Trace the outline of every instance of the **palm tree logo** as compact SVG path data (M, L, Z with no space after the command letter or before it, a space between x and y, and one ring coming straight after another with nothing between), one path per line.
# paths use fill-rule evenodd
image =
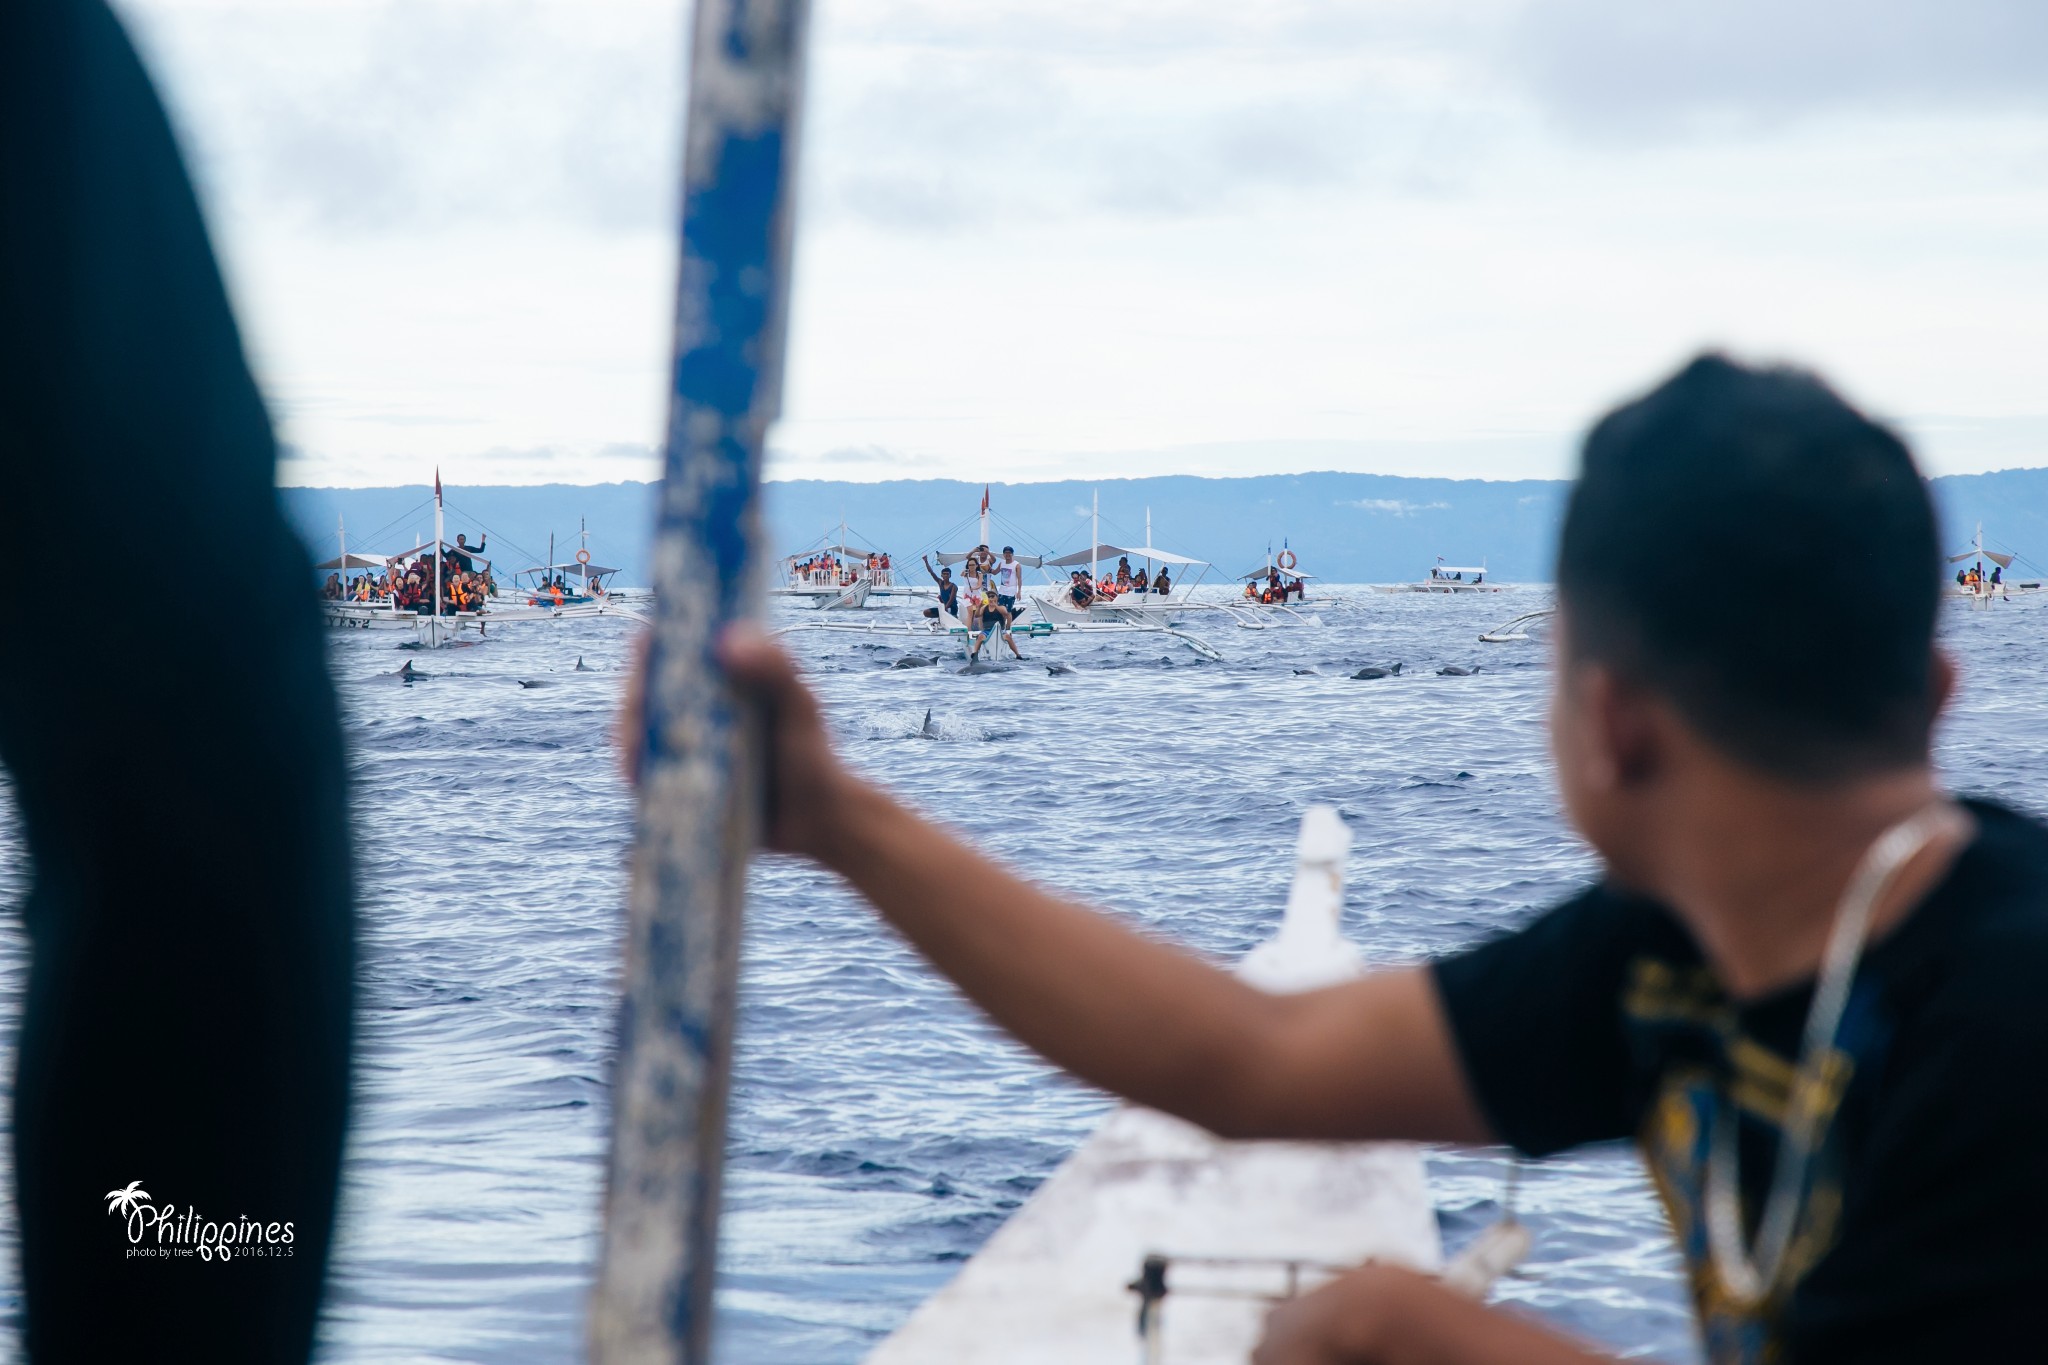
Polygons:
M147 1191L140 1189L140 1181L132 1181L125 1188L110 1191L104 1196L108 1202L108 1213L121 1212L124 1216L131 1216L135 1212L139 1201L151 1201L152 1197Z

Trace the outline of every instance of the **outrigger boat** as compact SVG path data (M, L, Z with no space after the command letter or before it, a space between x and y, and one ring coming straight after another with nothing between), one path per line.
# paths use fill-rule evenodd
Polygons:
M1287 608L1290 597L1296 603L1307 603L1308 584L1318 581L1316 576L1298 570L1298 559L1284 539L1282 548L1276 556L1269 543L1264 566L1238 575L1236 581L1244 584L1242 606L1273 606ZM1333 599L1319 597L1319 601L1327 602ZM1277 595L1273 586L1278 581Z
M629 595L615 586L619 569L594 563L589 550L587 525L579 522L579 548L572 561L556 562L554 539L550 534L548 563L530 567L514 575L514 605L510 619L524 619L526 613L517 610L518 606L543 609L550 616L603 614L607 611L623 611L639 620L639 613L628 608Z
M892 565L886 552L871 546L858 547L850 543L852 535L842 519L836 541L828 537L779 561L777 584L769 589L770 596L803 600L818 610L843 610L864 608L872 594L889 595L894 586Z
M329 627L339 629L395 629L412 631L418 648L439 648L454 642L466 632L482 636L486 626L481 611L441 611L437 614L399 607L394 600L358 600L347 597L322 600L323 619ZM432 567L432 602L443 606L443 565L450 557L460 556L488 576L490 562L465 546L457 546L446 541L442 489L437 469L434 484L434 539L376 561L375 568L388 570L403 561L430 554ZM343 589L348 587L346 575L348 565L369 569L368 556L351 556L347 550L345 526L338 517L338 559L317 567L324 569L332 565L343 575Z
M418 648L441 648L469 633L481 638L489 624L616 615L643 622L648 619L627 594L606 583L620 571L592 563L587 546L587 528L578 531L585 543L572 562L535 566L514 576L535 578L524 590L525 601L497 599L494 586L484 608L434 612L400 606L392 595L362 599L347 594L349 569L399 575L407 562L424 557L432 564L431 601L441 603L444 596L443 565L458 558L490 581L491 561L469 546L447 542L439 471L435 478L435 538L390 555L353 553L347 550L345 524L337 520L338 557L314 567L342 575L345 596L321 601L324 622L332 629L410 630ZM542 586L550 581L563 586L560 593ZM578 581L573 592L565 586L571 577Z
M1100 540L1099 494L1091 509L1091 543L1089 548L1042 561L1048 586L1033 597L1033 606L1044 618L1060 626L1095 626L1110 624L1176 623L1193 612L1219 612L1244 629L1261 629L1285 625L1321 625L1320 619L1279 603L1236 600L1229 597L1198 599L1193 595L1212 567L1210 563L1154 546L1149 508L1143 546L1121 546ZM1103 589L1115 587L1101 575L1103 561L1141 562L1148 586L1105 594ZM1074 570L1088 565L1090 600L1084 605L1075 599L1073 585L1050 572L1055 569ZM1156 586L1163 573L1169 590L1161 593Z
M2008 576L2018 555L1985 549L1982 525L1979 521L1971 546L1946 558L1950 565L1968 564L1967 568L1959 568L1947 590L1949 596L1967 601L1971 606L1988 608L1994 600L2009 600L2014 593L2029 594L2040 592L2043 586L2041 579L2016 581ZM1988 573L1985 568L1986 561L1994 566Z
M1447 565L1440 555L1435 565L1430 569L1426 578L1415 582L1385 586L1380 590L1391 593L1413 592L1445 594L1494 593L1507 590L1501 585L1484 581L1488 571L1484 561L1477 567Z
M1027 592L1017 600L1017 615L1010 627L1011 635L1028 641L1102 634L1153 634L1170 636L1211 661L1221 661L1222 654L1205 641L1178 628L1167 611L1146 612L1130 606L1119 612L1055 613L1046 610L1045 592L1035 596ZM777 635L799 630L819 630L916 638L942 637L957 644L963 657L970 652L972 643L967 622L939 602L936 587L893 585L890 591L931 605L919 607L920 615L907 619L860 621L807 618L780 626ZM978 519L978 545L962 551L940 551L935 556L942 567L958 568L975 549L992 544L990 496L985 488ZM1087 561L1085 553L1049 561L1038 555L1015 555L1017 563L1032 569ZM1184 593L1177 592L1157 599L1176 612L1187 607ZM1175 555L1168 562L1207 566L1202 562Z

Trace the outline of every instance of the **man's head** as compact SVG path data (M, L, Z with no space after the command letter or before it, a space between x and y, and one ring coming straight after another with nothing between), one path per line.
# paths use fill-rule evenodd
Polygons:
M1588 750L1584 742L1614 711L1580 684L1597 674L1597 686L1655 700L1715 753L1772 781L1819 788L1922 765L1948 678L1931 647L1941 563L1931 499L1907 449L1892 432L1858 413L1811 374L1786 368L1753 369L1710 354L1694 361L1657 390L1604 416L1587 437L1562 536L1557 569L1564 657L1554 724L1566 794L1578 816L1588 770L1571 757L1599 751L1626 767L1613 734Z
M1012 560L1014 553L1013 547L1005 545L1002 551L1005 562Z
M950 581L952 577L952 572L950 567L943 567L940 572L940 576L942 580Z
M457 546L466 546L466 533L458 533L456 539Z

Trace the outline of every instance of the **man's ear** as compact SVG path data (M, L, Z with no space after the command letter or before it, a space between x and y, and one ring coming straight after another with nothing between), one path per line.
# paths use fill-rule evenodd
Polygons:
M1595 748L1593 776L1617 792L1641 785L1655 775L1659 767L1665 740L1660 727L1665 718L1653 697L1603 663L1585 663L1579 680L1587 741Z

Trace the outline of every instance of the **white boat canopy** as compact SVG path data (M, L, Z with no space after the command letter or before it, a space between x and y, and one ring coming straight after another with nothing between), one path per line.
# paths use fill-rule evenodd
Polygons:
M572 563L534 566L520 572L524 574L558 574L575 577L595 578L618 573L619 569L593 564Z
M870 555L879 554L880 551L843 545L828 544L813 547L784 558L788 560L795 560L828 553L841 557L857 559L864 562Z
M1436 565L1433 576L1438 578L1464 574L1482 575L1489 571L1485 566L1464 566Z
M940 552L935 557L941 565L952 566L964 562L970 552ZM1021 554L1014 554L1015 561L1027 567L1039 567L1045 562L1041 556ZM1000 562L1000 555L997 551L997 561Z
M1278 572L1284 579L1307 581L1317 581L1317 576L1288 569L1279 569L1276 565L1271 569L1263 567L1237 576L1237 581L1250 581L1266 579L1274 572Z
M330 571L354 569L383 569L388 561L383 556L372 556L351 552L340 558L330 559L314 566L316 571Z
M1044 561L1046 567L1072 567L1125 557L1169 564L1207 566L1208 562L1164 551L1154 547L1126 547L1109 544L1098 544L1090 548L1077 551Z
M1947 562L1953 564L1974 559L1987 559L2004 569L2009 569L2014 561L2015 555L1977 549L1970 549L1958 554L1947 556Z

